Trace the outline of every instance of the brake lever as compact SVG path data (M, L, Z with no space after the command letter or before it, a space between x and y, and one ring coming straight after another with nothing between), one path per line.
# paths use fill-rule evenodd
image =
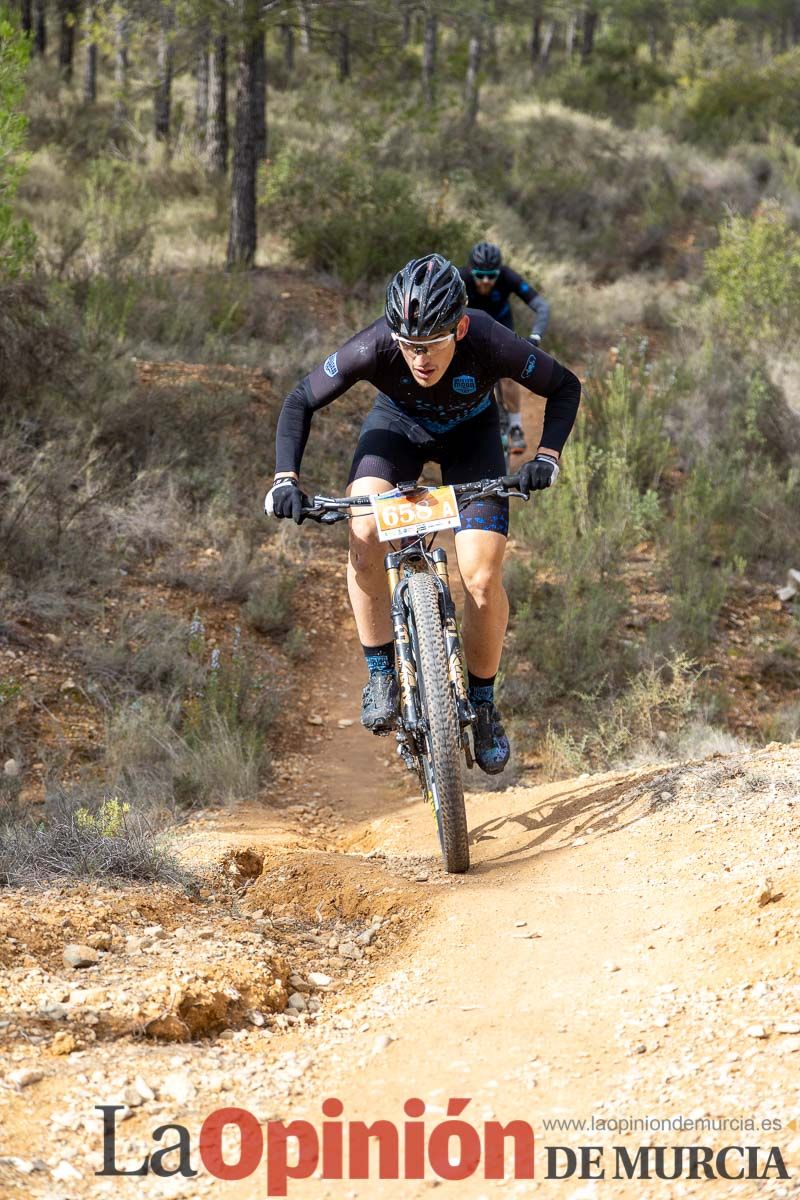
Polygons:
M332 524L340 521L349 519L348 514L336 509L329 509L309 508L303 510L302 514L304 518L322 524Z

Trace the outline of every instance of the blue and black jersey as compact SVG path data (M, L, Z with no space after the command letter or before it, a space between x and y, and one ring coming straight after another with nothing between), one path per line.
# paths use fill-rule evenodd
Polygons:
M542 444L560 452L570 432L578 409L581 388L578 378L554 359L482 312L471 310L468 332L456 344L453 358L441 381L425 388L414 379L383 317L357 334L318 365L285 398L278 422L276 444L278 472L299 472L313 414L342 395L358 381L370 382L378 391L378 404L418 431L417 440L422 444L444 436L493 405L492 389L499 380L511 378L535 394L546 397Z
M512 293L524 301L534 312L536 318L531 332L541 336L546 330L549 318L549 305L528 282L508 266L502 265L499 270L498 278L494 281L492 289L487 295L482 295L477 289L471 267L460 268L460 273L466 285L469 307L488 313L493 318L510 329L515 328L509 299Z

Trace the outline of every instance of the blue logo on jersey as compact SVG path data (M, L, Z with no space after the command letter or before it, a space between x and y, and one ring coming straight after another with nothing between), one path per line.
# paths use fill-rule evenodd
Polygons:
M490 298L492 301L497 302L502 298L501 293L498 289L494 289L491 293Z
M338 374L337 353L332 353L325 361L323 367L324 371L329 377L333 378Z
M528 359L524 368L521 374L521 379L528 379L533 373L536 366L536 356L532 353Z
M412 379L408 376L403 376L400 381L402 385L409 385L412 383Z
M453 379L452 384L453 390L460 394L465 395L471 394L477 392L477 386L475 378L470 375L461 375Z
M524 282L520 284L520 293L527 294L530 290L530 286Z

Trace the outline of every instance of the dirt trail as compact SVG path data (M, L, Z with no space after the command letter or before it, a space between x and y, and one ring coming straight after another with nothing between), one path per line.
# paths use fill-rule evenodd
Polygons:
M800 955L795 917L800 889L800 745L542 785L489 786L482 777L467 798L474 868L462 879L442 873L430 810L418 799L415 779L396 761L391 739L368 738L357 723L363 669L348 625L306 670L310 685L301 707L304 751L281 762L266 806L206 816L180 838L182 856L213 879L200 903L167 905L158 893L136 897L136 918L162 929L141 951L110 951L85 972L60 966L65 911L83 932L75 899L60 891L46 899L56 918L46 944L25 930L45 918L33 899L22 901L8 956L0 1033L19 1024L24 1036L7 1039L0 1064L0 1196L67 1200L115 1196L262 1199L267 1195L264 1164L247 1180L222 1183L201 1167L196 1141L205 1116L224 1105L249 1109L260 1122L306 1118L319 1130L325 1098L339 1098L345 1122L385 1119L401 1127L408 1098L424 1100L427 1136L443 1121L450 1098L470 1098L462 1117L480 1132L488 1119L528 1121L536 1134L536 1179L437 1181L429 1165L424 1181L309 1178L288 1183L290 1197L425 1197L438 1182L453 1197L552 1194L575 1199L696 1196L712 1187L716 1196L799 1196ZM251 1022L207 1020L207 1038L182 1043L86 1034L163 971L175 982L206 955L234 992L245 987L265 954L276 1005ZM759 1146L762 1172L770 1146L778 1146L792 1179L695 1179L615 1180L616 1150L651 1146ZM130 1104L118 1131L116 1164L130 1170L155 1148L152 1130L175 1121L189 1129L198 1176L97 1178L103 1155L97 1104ZM604 1179L548 1179L546 1146L603 1146ZM285 1015L285 996L315 970L332 981L304 992L313 1013ZM661 1130L643 1127L647 1118L734 1122L728 1128ZM82 908L98 905L123 927L131 901L88 892ZM547 1130L545 1121L593 1119L594 1129ZM42 1079L19 1089L9 1072L27 1067L42 1071ZM54 1050L54 1029L76 1033L73 1053ZM640 1127L623 1133L614 1123L633 1119Z
M426 1101L430 1129L442 1120L450 1097L472 1098L464 1117L481 1130L484 1119L525 1119L536 1128L537 1181L506 1184L507 1195L549 1191L570 1196L638 1197L642 1184L635 1181L559 1182L545 1179L545 1145L604 1146L607 1175L614 1175L614 1146L672 1145L779 1145L792 1175L800 1164L800 1140L786 1125L800 1112L795 1055L800 1049L798 947L792 912L800 883L797 849L790 837L800 818L800 748L777 750L670 771L605 776L540 787L473 794L468 801L474 866L468 877L435 888L430 916L404 954L387 966L390 984L400 979L401 995L388 1011L368 993L346 1008L352 1024L343 1056L340 1043L320 1046L289 1111L320 1126L322 1100L334 1095L344 1103L344 1120L403 1120L403 1103L412 1096ZM782 1132L638 1132L546 1133L543 1119L591 1119L678 1118L781 1121ZM394 857L430 843L429 816L419 807L401 823L390 816L371 826L363 842ZM427 1196L431 1182L347 1183L311 1180L293 1185L296 1196ZM797 1195L797 1183L776 1182L714 1183L718 1195ZM699 1195L709 1182L686 1180L648 1183L649 1196ZM455 1196L488 1196L497 1185L478 1178L446 1185ZM785 895L777 903L758 906L759 888L767 867ZM219 1194L253 1198L263 1194L251 1181ZM394 1039L382 1049L375 1038L383 1033Z

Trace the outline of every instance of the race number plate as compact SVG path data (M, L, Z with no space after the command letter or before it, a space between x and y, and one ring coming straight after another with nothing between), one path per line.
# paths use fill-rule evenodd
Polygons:
M455 492L451 486L443 486L405 494L391 494L372 497L372 508L375 515L380 542L406 537L414 537L449 528L458 529L461 523Z

